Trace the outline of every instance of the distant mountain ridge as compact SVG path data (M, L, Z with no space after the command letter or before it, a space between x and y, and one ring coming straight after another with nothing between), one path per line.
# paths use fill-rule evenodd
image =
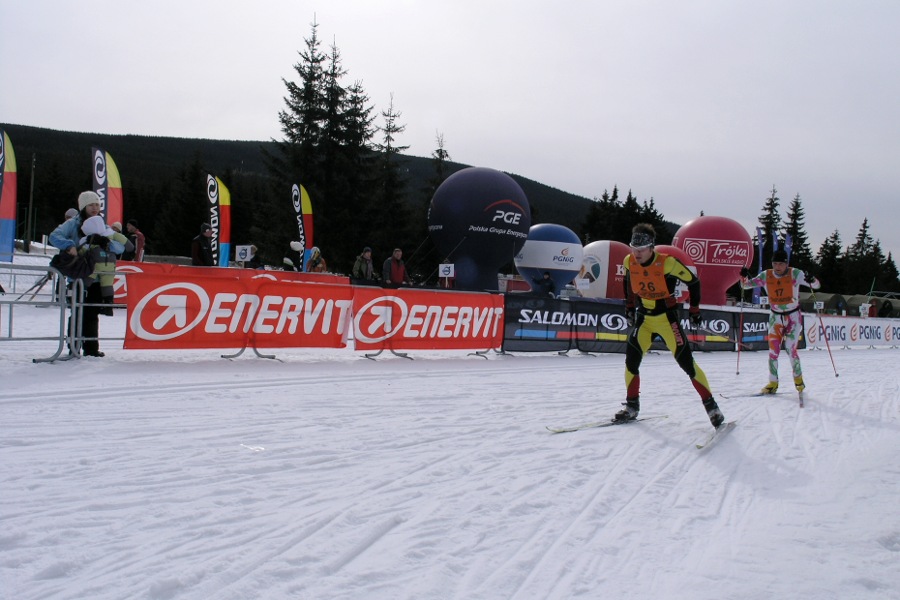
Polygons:
M265 178L269 177L262 150L277 154L277 141L238 141L77 132L70 132L30 126L2 123L0 127L8 133L16 153L20 178L20 200L26 196L32 155L37 157L36 172L40 174L50 164L58 165L59 172L54 175L61 189L56 191L60 204L46 207L52 211L63 212L79 189L90 188L90 147L98 146L109 152L115 161L122 177L126 206L129 198L129 190L173 177L187 164L197 159L211 172L220 173L227 170L244 175ZM591 199L566 192L517 174L509 173L522 188L532 208L534 223L551 222L563 225L580 234L581 225L591 204ZM409 176L408 186L410 202L417 202L416 193L426 187L426 182L433 177L434 169L431 157L402 156ZM446 165L448 174L471 166L449 161Z

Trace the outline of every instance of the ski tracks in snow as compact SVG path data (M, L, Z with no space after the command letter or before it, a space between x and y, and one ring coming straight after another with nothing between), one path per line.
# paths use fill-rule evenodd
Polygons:
M48 394L35 388L0 392L5 422L0 504L6 529L0 538L0 570L17 574L9 590L18 598L261 598L266 597L439 599L717 598L761 599L771 597L860 598L881 600L900 585L895 568L900 528L893 502L872 491L896 485L900 400L896 374L851 372L834 379L825 354L803 354L809 391L806 409L780 398L722 399L723 412L740 425L707 453L693 447L710 428L696 393L669 355L649 355L644 362L643 411L670 418L555 436L544 431L548 423L603 419L617 410L621 397L622 357L513 357L494 360L368 361L330 368L327 375L275 363L209 364L207 376L155 381L153 369L118 388L114 368L90 363L99 376ZM734 367L732 355L702 355L701 364L719 376L713 387L739 386L721 375ZM784 578L786 566L772 567L772 549L805 559L803 577ZM747 371L763 372L763 355L745 358ZM96 582L116 581L116 589L100 588ZM263 373L247 378L246 364Z

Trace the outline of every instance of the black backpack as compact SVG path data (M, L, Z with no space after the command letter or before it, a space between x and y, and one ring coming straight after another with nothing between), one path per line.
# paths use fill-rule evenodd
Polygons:
M95 268L95 260L91 253L89 252L72 256L66 252L61 252L51 258L50 266L56 269L65 276L73 280L79 279L88 280L93 273Z

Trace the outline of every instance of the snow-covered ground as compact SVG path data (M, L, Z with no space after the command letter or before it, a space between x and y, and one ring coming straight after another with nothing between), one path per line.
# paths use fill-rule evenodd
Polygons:
M835 374L827 351L802 352L808 392L803 410L788 385L774 398L746 398L766 381L766 354L742 353L738 376L735 353L697 354L727 418L739 426L714 447L700 452L694 447L711 429L693 388L669 355L650 354L643 367L643 415L665 414L669 418L554 436L544 426L609 418L623 399L623 355L491 355L490 360L461 353L412 353L415 361L388 356L373 362L350 350L277 351L278 361L245 356L228 361L215 351L125 351L119 342L101 342L107 357L37 365L30 359L52 354L52 343L0 341L0 597L12 599L500 599L897 599L900 591L900 349L834 350ZM32 308L16 310L16 333L55 327L50 310ZM121 312L100 322L102 336L121 337L125 316Z

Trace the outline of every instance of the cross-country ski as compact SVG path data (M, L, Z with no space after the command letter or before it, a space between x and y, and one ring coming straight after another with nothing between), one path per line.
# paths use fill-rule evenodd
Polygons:
M714 430L702 441L696 444L696 449L708 449L724 437L736 427L736 422L732 421L724 424Z
M547 426L546 429L553 433L565 433L594 428L601 428L621 425L654 419L667 418L667 415L653 415L655 416L640 417L630 421L618 421L612 420L589 422L571 426Z

